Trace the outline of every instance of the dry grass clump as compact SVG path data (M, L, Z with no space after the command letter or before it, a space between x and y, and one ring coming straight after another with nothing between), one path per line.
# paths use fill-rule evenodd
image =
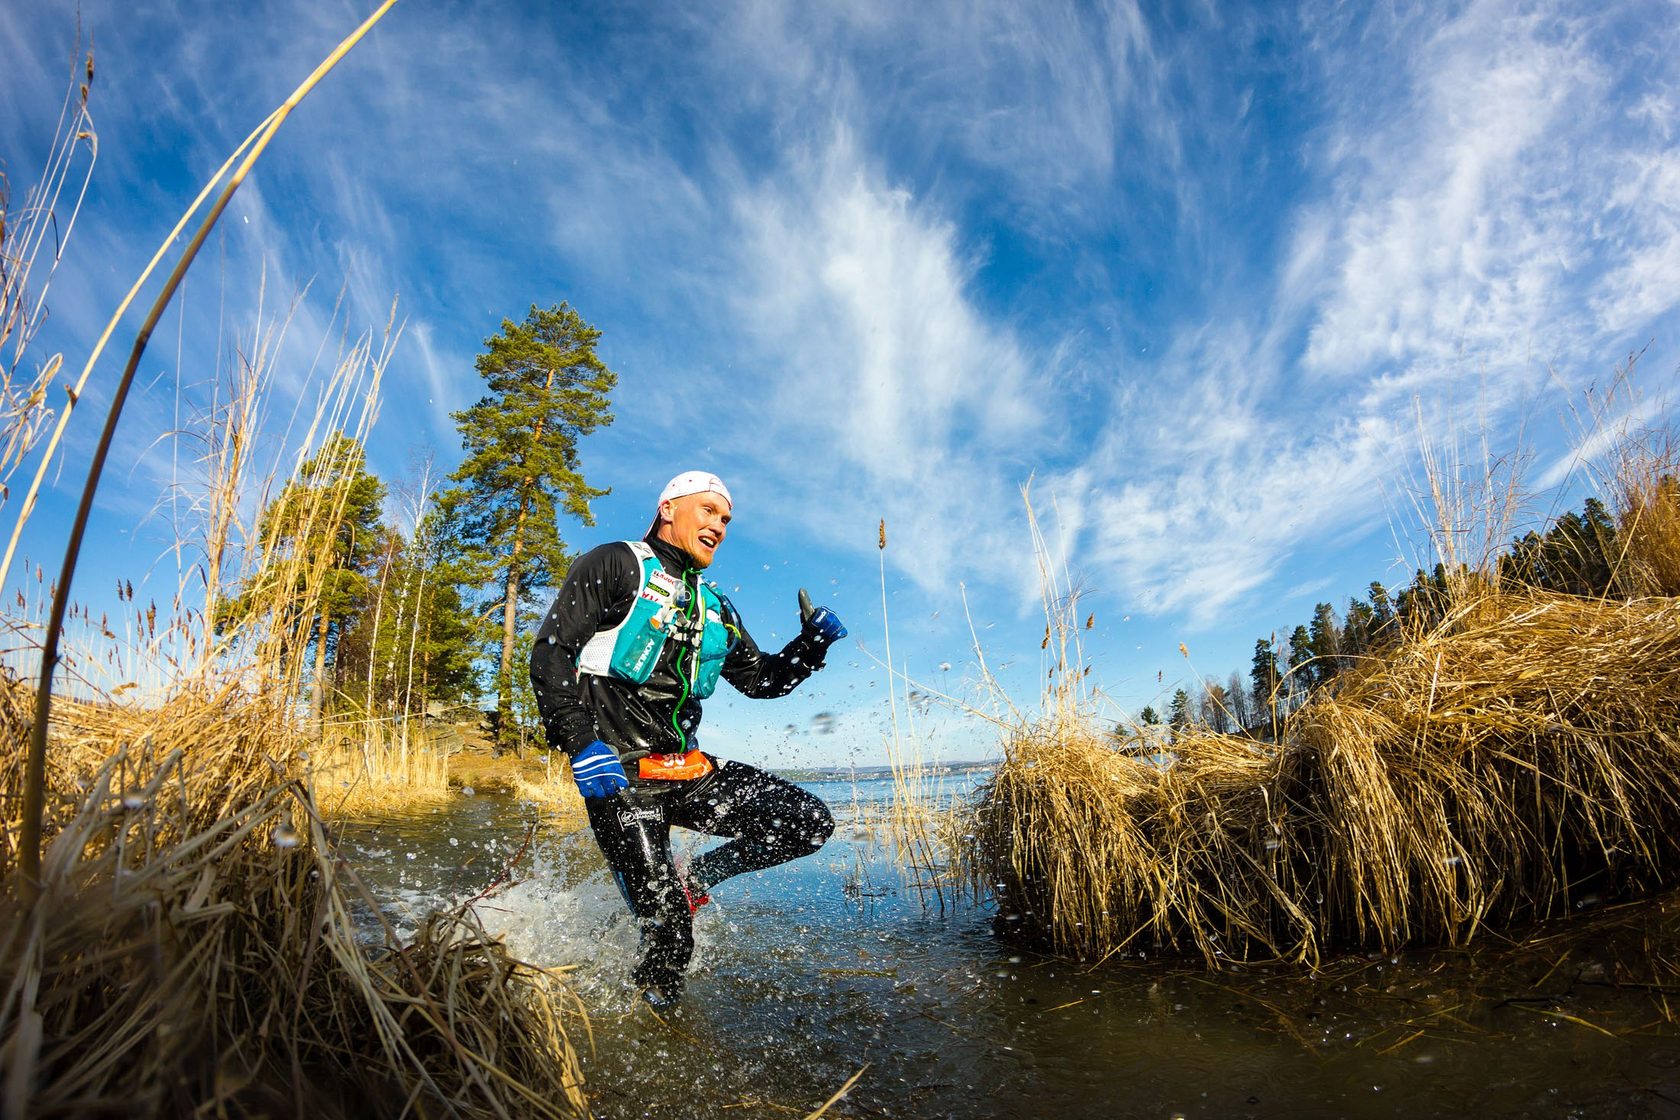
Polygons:
M146 342L230 197L292 109L392 5L385 0L231 156L170 234L95 344L38 458L0 563L2 583L72 410L126 309L213 188L221 190L173 269L138 334L93 453L45 627L7 612L0 625L22 639L0 676L0 1116L588 1116L577 1059L567 1037L556 976L512 960L467 911L433 917L407 945L399 942L332 845L318 811L307 747L321 731L295 718L304 670L304 623L325 618L326 576L320 548L283 556L245 532L248 579L273 594L250 601L243 620L222 610L267 369L266 341L226 404L213 407L204 437L203 538L176 542L204 559L184 570L172 618L155 631L155 604L136 616L129 654L165 671L152 689L127 679L121 649L103 646L66 658L61 649L71 587L97 485ZM81 142L93 147L83 85L77 114L68 115L33 222L0 234L0 480L37 444L56 357L33 383L12 380L43 304L22 285L48 230L63 235L50 210ZM369 424L380 373L390 356L362 343L340 363L321 392L305 445L363 430L337 422L358 405ZM342 515L343 494L327 491L301 517L310 522ZM13 661L40 668L36 690L16 682ZM145 705L111 699L132 690L153 696ZM202 599L190 593L188 570L202 576ZM369 916L359 925L351 904L358 896ZM92 632L117 642L104 617ZM326 685L316 656L315 695Z
M430 734L419 719L401 720L347 718L326 720L317 745L310 751L310 770L321 810L332 819L400 807L409 811L450 801L448 752L439 736Z
M1061 951L1091 958L1143 947L1200 953L1209 963L1279 959L1313 964L1334 945L1392 950L1413 943L1466 944L1483 928L1550 918L1611 900L1635 897L1680 883L1680 599L1663 595L1617 600L1496 589L1473 573L1460 581L1447 616L1344 673L1287 719L1277 744L1192 728L1181 732L1162 758L1141 738L1127 754L1062 692L1041 723L1020 723L1006 741L1006 759L982 797L964 865L972 881L995 890L1004 923ZM1654 531L1625 537L1642 586L1655 586L1680 554L1680 513L1671 472L1649 472L1641 504L1627 504L1618 522Z
M1634 454L1624 454L1611 483L1617 508L1617 523L1626 548L1618 563L1619 582L1629 596L1655 595L1680 596L1680 450L1671 439L1648 436L1655 446L1646 446Z
M1223 955L1220 932L1255 924L1256 916L1235 902L1246 892L1260 901L1259 919L1269 921L1273 903L1289 907L1266 883L1265 868L1248 854L1263 847L1263 788L1277 764L1247 739L1209 734L1182 737L1174 765L1114 749L1113 739L1093 722L1064 714L1046 723L1018 728L1005 743L1006 758L983 793L973 824L974 844L958 850L968 876L995 891L1005 929L1079 956L1103 956L1135 944L1200 947L1211 959Z
M529 780L521 772L512 775L512 791L517 798L543 806L550 819L558 828L579 828L587 826L587 816L584 801L572 776L568 760L559 751L549 751L543 755L544 773L540 780Z
M1019 732L985 798L972 872L997 886L1004 914L1066 952L1098 956L1136 945L1198 951L1210 962L1282 958L1312 963L1333 944L1393 948L1416 942L1466 943L1482 927L1557 916L1576 906L1649 892L1680 881L1680 607L1672 598L1609 603L1544 593L1516 595L1486 592L1431 630L1345 676L1336 693L1317 696L1289 719L1280 748L1210 731L1181 734L1166 765L1116 751L1089 728L1052 723Z
M225 697L183 698L151 712L65 703L57 707L40 896L32 905L21 896L16 852L6 850L0 912L0 1056L4 1115L265 1115L283 1111L333 1116L419 1114L586 1117L580 1069L565 1033L564 994L553 975L510 959L467 912L434 916L407 945L356 924L350 904L360 885L336 856L304 780L301 742L281 713ZM8 838L16 838L21 689L0 696L0 727L9 742L4 788Z

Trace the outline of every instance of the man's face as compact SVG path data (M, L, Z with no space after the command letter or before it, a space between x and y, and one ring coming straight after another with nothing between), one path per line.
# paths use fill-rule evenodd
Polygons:
M659 511L661 522L658 534L660 538L685 550L702 569L708 567L723 539L732 516L730 503L720 495L712 492L703 492L672 499L660 504Z

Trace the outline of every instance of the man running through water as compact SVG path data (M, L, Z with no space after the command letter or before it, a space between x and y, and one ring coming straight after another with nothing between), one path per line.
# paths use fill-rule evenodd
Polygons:
M732 498L716 475L690 471L673 478L659 496L655 520L643 540L601 544L575 561L535 639L530 674L549 746L566 753L585 803L591 828L624 897L642 925L642 956L632 975L648 1002L659 1007L680 999L693 946L693 914L715 886L740 873L767 868L818 850L834 830L832 814L820 799L770 773L699 750L697 735L703 701L722 678L751 698L783 697L822 665L828 646L847 634L838 617L800 593L801 633L775 655L760 651L729 601L700 573L710 565L732 518ZM731 839L679 870L673 863L669 832L672 825Z

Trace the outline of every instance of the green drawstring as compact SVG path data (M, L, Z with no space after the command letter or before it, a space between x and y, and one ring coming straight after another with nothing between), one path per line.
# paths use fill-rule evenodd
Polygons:
M690 693L694 668L690 667L688 675L684 675L682 655L680 650L677 655L677 675L682 687L681 695L671 717L671 723L681 745L682 752L686 754L688 749L687 739L678 718ZM688 630L692 632L694 612L700 598L700 589L697 581L691 586L687 580L690 575L698 576L699 569L686 568L682 576L685 589L693 586L688 603L682 608L685 620L689 625ZM697 662L699 655L698 645L693 652L693 659Z

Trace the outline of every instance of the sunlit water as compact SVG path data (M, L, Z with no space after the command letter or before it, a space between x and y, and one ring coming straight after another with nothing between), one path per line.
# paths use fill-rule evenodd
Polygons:
M587 833L554 835L536 808L500 797L462 797L442 811L366 822L344 831L346 847L398 931L412 930L427 911L480 894L514 861L511 879L475 905L517 956L542 965L578 965L572 979L591 1013L595 1047L584 1055L593 1107L600 1117L803 1117L867 1065L851 1092L825 1115L855 1117L1581 1116L1680 1117L1680 1002L1671 967L1652 972L1652 961L1680 958L1680 900L1673 896L1513 945L1489 941L1475 952L1417 952L1393 959L1361 956L1330 962L1314 977L1295 971L1211 975L1190 962L1128 957L1095 968L1034 956L993 937L994 914L983 904L935 899L904 887L870 809L892 795L886 782L809 784L834 807L840 826L826 849L808 859L723 884L697 918L697 952L685 1002L662 1022L640 1003L629 983L637 932ZM690 850L709 840L679 833Z

